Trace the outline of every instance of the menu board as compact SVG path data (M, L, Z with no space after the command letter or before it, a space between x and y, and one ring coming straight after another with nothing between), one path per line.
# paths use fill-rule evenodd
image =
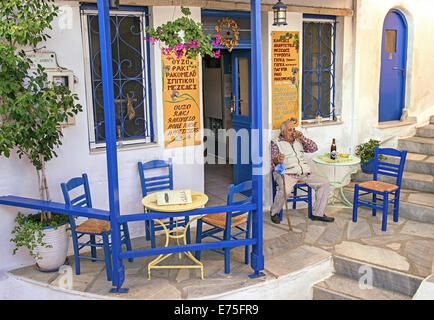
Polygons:
M163 99L164 118L165 148L181 147L191 145L197 145L201 143L200 134L200 107L199 74L198 59L177 58L175 54L171 55L162 54Z
M292 117L296 119L299 124L299 75L300 71L299 56L299 32L277 31L272 31L272 45L271 50L272 68L272 129L279 129L282 122Z

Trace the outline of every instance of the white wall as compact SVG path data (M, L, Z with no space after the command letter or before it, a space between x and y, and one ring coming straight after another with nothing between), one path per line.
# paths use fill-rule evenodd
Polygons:
M300 125L297 129L301 131L304 135L317 143L318 147L318 152L311 154L306 154L307 159L314 171L317 171L314 164L310 159L314 155L329 152L332 139L336 138L337 147L339 152L351 153L351 135L352 103L352 96L353 88L351 79L353 75L352 24L352 17L338 17L337 33L336 60L336 97L335 99L336 109L341 111L343 123L335 125L306 126ZM264 133L263 143L264 155L264 211L270 209L272 202L272 197L270 164L270 143L271 139L279 135L279 130L271 130L272 126L272 115L271 104L272 106L271 86L266 84L271 84L271 31L299 31L300 39L300 68L302 68L303 54L302 46L303 42L303 13L287 13L287 21L288 25L279 27L272 26L273 20L273 12L262 14L263 20L262 40L263 42L263 62L264 66L263 77L263 87L267 88L263 95L263 109L268 111L263 113L264 121L263 127L269 131ZM350 169L349 167L341 167L336 172L336 179L340 181ZM321 166L321 169L328 177L333 178L333 169L328 166ZM302 90L300 90L299 102L300 118L302 114ZM302 83L302 73L300 73L300 83ZM350 182L348 177L346 183Z
M57 150L58 156L47 164L47 177L51 195L53 201L64 202L59 184L85 172L89 175L93 204L94 208L108 209L107 172L105 151L89 151L87 108L86 99L84 61L83 48L79 7L78 2L60 1L56 5L71 7L72 17L71 24L61 29L57 19L53 23L53 31L50 31L51 38L45 44L45 50L56 52L59 65L73 71L78 80L73 91L78 94L79 102L84 107L84 111L76 116L76 125L63 129L63 145ZM203 155L203 145L164 150L163 130L161 64L159 47L155 46L152 50L151 64L152 74L152 94L154 121L157 143L133 148L118 149L118 159L120 202L121 214L142 213L143 209L140 202L141 198L140 183L137 168L137 162L170 157L174 157L174 188L189 188L203 192L204 182ZM19 160L14 152L10 158L0 157L0 195L15 195L34 198L39 198L37 185L36 172L27 159ZM13 207L0 206L0 215L2 219L0 226L0 270L35 263L27 254L26 249L21 249L16 255L12 255L13 245L9 241L17 212L32 212L30 210ZM180 15L180 7L158 7L149 11L156 26ZM135 222L130 224L131 237L144 236L144 222ZM191 8L193 18L200 21L200 8Z
M378 128L378 114L382 31L384 19L389 10L393 8L398 9L405 15L408 25L407 72L407 77L405 99L410 117L416 117L418 125L428 122L430 115L434 114L434 93L431 89L430 82L434 75L434 70L431 66L434 62L434 47L430 39L434 30L434 21L431 14L434 8L434 2L427 0L414 1L408 0L386 0L382 1L366 0L358 0L355 10L356 48L356 71L354 77L354 85L356 89L354 100L355 117L354 122L354 143L357 144L365 141L372 137L382 141L395 136L386 144L394 147L398 146L396 137L403 137L413 135L415 126L408 126L383 129Z

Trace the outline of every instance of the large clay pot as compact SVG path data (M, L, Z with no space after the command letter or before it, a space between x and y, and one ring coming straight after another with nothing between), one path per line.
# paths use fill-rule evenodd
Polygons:
M50 248L39 246L36 249L42 259L37 259L37 268L41 271L48 272L57 271L65 262L67 255L69 243L69 233L67 229L68 222L57 228L51 227L45 227L43 231L45 234L42 241L49 245L53 246Z

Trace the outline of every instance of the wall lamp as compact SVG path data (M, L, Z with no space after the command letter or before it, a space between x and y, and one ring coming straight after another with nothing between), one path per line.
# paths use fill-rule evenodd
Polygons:
M277 3L272 7L274 15L274 21L273 26L287 25L286 18L286 10L287 6L280 1L282 0L279 0L278 3Z

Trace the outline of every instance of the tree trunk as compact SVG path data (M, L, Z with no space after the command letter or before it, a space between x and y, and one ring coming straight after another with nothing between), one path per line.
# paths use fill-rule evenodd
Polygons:
M40 159L42 166L41 170L37 170L40 199L46 201L51 201L47 182L45 168L45 162L42 156L40 156ZM51 212L42 211L41 214L41 219L42 221L51 219Z

